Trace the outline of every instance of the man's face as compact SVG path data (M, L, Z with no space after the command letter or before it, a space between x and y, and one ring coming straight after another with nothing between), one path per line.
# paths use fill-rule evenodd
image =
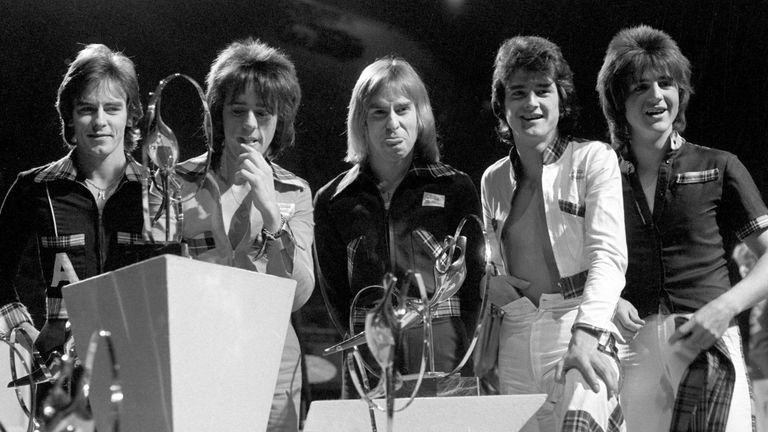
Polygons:
M679 88L672 78L665 73L659 73L651 71L647 71L637 80L629 83L628 96L625 102L625 115L631 129L631 135L634 141L638 139L649 140L655 140L663 135L672 131L674 122L678 114L679 108Z
M114 82L108 80L94 84L84 91L74 104L72 122L74 143L79 156L95 160L102 160L115 152L123 153L125 131L128 121L128 112L125 92Z
M369 147L369 157L380 162L395 162L411 157L419 133L418 116L414 103L400 91L389 87L382 88L372 99L366 113L365 126L367 143Z
M234 95L227 95L223 109L224 149L232 157L237 158L243 151L240 145L245 144L254 148L265 156L275 135L278 117L276 113L271 112L266 104L257 94L253 86L248 84L244 92Z
M517 70L506 84L505 89L504 111L506 120L511 130L516 145L524 145L529 144L536 145L544 141L550 143L557 135L557 129L560 112L558 91L553 80L544 73L521 70Z

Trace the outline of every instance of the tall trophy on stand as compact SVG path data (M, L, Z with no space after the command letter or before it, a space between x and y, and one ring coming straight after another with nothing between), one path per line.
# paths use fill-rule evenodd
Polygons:
M177 166L182 152L175 134L163 121L160 108L162 99L162 92L171 81L177 78L182 78L194 86L200 99L203 110L203 125L207 155L205 171L194 180L199 190L209 168L212 154L212 122L209 108L203 90L195 80L184 74L174 73L161 80L151 96L147 109L147 130L143 147L143 163L150 173L149 179L144 186L143 198L144 208L144 237L168 252L175 252L186 257L188 253L182 236L183 230L183 215L182 206L184 199L178 177ZM151 208L149 204L149 194L158 194L162 196L162 202L157 208ZM161 232L152 228L162 226Z

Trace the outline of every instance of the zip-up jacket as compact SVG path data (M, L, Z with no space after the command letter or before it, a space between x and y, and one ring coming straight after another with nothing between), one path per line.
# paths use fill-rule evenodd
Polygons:
M471 179L465 174L445 164L414 160L405 177L395 190L387 210L377 187L377 181L369 166L359 164L338 176L318 191L315 201L315 237L320 281L331 313L341 328L346 329L354 296L363 288L373 285L381 285L383 275L390 270L402 281L409 269L422 274L428 293L435 290L434 262L442 242L447 235L453 235L463 216L480 214L479 198ZM483 242L480 228L475 222L467 222L463 235L468 236L467 259L467 277L457 295L446 302L432 315L460 317L469 330L473 324L480 298L478 288L482 273ZM355 314L353 321L359 325L365 317ZM410 297L419 297L415 287L411 287Z
M76 170L71 152L60 160L19 174L7 194L0 209L0 231L4 237L0 255L0 335L25 321L32 322L31 317L20 301L14 282L24 253L28 254L25 259L32 262L36 274L27 276L45 285L39 288L46 293L46 319L67 319L68 315L62 300L62 286L118 268L133 262L132 245L141 243L143 220L141 179L146 170L129 156L125 173L115 191L108 199L100 217L94 197L83 183L83 176Z

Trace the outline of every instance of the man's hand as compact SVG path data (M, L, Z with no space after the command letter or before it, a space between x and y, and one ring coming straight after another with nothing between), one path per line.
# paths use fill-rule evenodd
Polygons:
M705 350L712 346L725 332L736 314L735 309L729 305L723 299L723 297L718 297L705 305L692 315L690 319L685 323L679 326L675 332L669 339L670 344L682 341L692 349L699 350Z
M598 340L594 335L580 328L575 328L566 355L556 364L555 375L556 381L563 382L567 371L573 368L578 369L592 390L597 394L600 389L600 379L606 384L608 395L610 397L618 393L618 376L612 364L614 360L608 355L598 350Z
M279 208L277 204L272 168L267 162L261 153L252 147L245 144L241 144L242 152L239 157L239 167L235 174L235 184L249 183L251 188L250 192L253 204L261 214L264 222L264 228L271 232L277 231L281 224Z
M615 311L613 321L622 336L627 343L634 339L639 331L646 322L640 318L637 310L631 303L620 297Z
M63 346L66 341L66 319L50 319L47 320L35 341L34 345L41 354L46 354L58 348Z

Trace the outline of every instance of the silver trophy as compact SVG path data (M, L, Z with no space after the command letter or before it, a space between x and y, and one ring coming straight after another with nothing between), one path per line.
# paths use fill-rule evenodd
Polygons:
M396 368L396 351L404 329L404 320L409 311L406 293L412 280L418 287L422 301L427 302L426 289L420 274L409 272L406 278L406 286L396 289L398 279L390 273L385 274L381 287L376 286L371 288L381 288L383 293L379 302L366 313L364 336L371 354L377 363L381 372L377 386L371 390L368 378L369 373L377 374L364 361L357 344L347 356L347 364L354 387L361 397L368 404L373 432L377 430L373 409L385 411L387 416L387 432L393 432L394 413L408 407L415 397L425 374L427 350L422 350L422 357L420 369L415 387L406 402L398 408L395 407L395 397L396 389L403 382ZM428 336L426 327L424 327L422 344L426 345ZM373 399L385 398L385 407L381 406ZM359 293L352 301L352 307L356 306L360 298ZM350 316L350 330L353 326L353 318ZM429 315L428 308L425 314Z
M466 263L466 250L467 238L462 234L467 221L474 221L479 225L485 240L485 231L481 220L476 215L468 215L461 220L453 236L449 235L444 239L435 260L433 268L436 284L436 288L433 294L425 300L416 301L403 299L404 312L399 318L399 324L401 328L405 328L423 323L427 334L425 350L427 358L428 370L427 376L438 378L457 374L466 364L471 357L479 336L484 315L488 313L487 289L482 289L483 299L480 315L470 344L461 361L450 371L435 371L431 313L441 304L456 294L462 286L467 274ZM358 346L367 343L367 329L354 335L354 330L350 326L350 332L353 336L324 350L324 356L347 350ZM488 261L488 246L486 242L484 250L485 268L487 277ZM357 294L359 296L372 287L367 287ZM354 313L354 303L350 314L350 318ZM482 278L487 283L488 277Z
M144 187L145 229L145 237L158 244L181 244L182 254L185 254L182 241L183 221L181 186L176 168L181 154L178 140L172 129L168 127L162 119L160 109L162 92L168 83L176 78L183 78L194 86L201 101L204 116L203 123L207 153L207 157L204 171L193 180L201 187L210 165L212 150L212 122L209 108L203 90L195 80L181 73L175 73L161 80L156 89L151 95L147 110L147 128L143 149L143 163L150 173L149 179ZM149 198L150 194L163 196L161 204L155 208L149 208ZM153 228L162 217L162 235L158 235Z

